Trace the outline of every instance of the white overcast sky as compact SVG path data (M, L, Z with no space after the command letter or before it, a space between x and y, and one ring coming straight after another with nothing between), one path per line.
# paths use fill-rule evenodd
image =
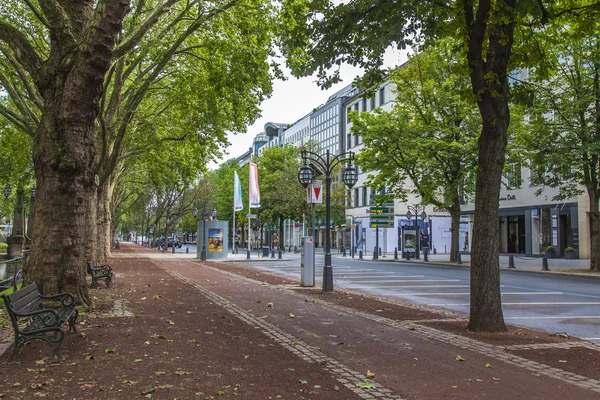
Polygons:
M261 104L261 115L246 133L230 134L228 137L230 144L224 151L223 159L208 166L213 170L221 163L227 160L242 155L252 144L253 138L258 134L264 131L264 126L266 122L287 123L293 123L307 114L313 109L326 102L328 97L345 86L351 83L357 75L361 74L361 69L345 65L341 69L341 76L343 81L326 90L322 90L315 82L316 77L308 77L299 79L289 76L287 81L276 80L273 84L273 96ZM389 48L384 59L384 67L392 67L402 64L407 58L407 51L399 51Z

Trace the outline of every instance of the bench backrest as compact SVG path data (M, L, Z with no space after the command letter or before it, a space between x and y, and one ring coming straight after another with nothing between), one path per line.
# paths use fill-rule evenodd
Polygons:
M89 274L92 274L92 272L96 267L96 262L91 260L89 261L87 261L87 270Z
M12 323L15 328L17 327L17 319L14 313L26 313L38 310L41 308L42 304L41 294L39 291L35 282L34 282L21 289L7 295L3 294L2 296Z

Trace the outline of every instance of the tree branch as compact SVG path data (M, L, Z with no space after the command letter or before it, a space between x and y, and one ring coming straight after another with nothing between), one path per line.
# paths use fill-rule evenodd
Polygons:
M36 82L39 78L40 72L43 62L25 36L15 27L0 20L0 41L4 42L13 50L16 59L31 76Z
M156 7L144 21L138 25L136 29L127 37L116 46L113 52L114 57L118 59L135 47L148 31L157 23L161 16L168 12L172 6L182 0L167 0L161 5ZM187 8L191 7L189 3L186 7Z

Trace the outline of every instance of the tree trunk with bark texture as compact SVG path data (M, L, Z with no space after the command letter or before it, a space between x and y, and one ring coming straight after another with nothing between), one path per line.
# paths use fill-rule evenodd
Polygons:
M97 255L97 246L98 244L96 239L98 235L98 230L99 228L97 223L98 209L98 188L95 184L90 201L90 208L88 214L87 222L88 226L88 237L93 239L88 242L86 250L86 260L98 260Z
M447 208L451 216L451 230L452 234L451 239L450 262L457 262L458 253L461 249L460 248L459 238L460 226L460 205L452 205L454 206Z
M35 281L44 293L71 292L82 304L91 304L85 279L87 242L95 239L89 236L89 215L95 188L94 151L94 124L99 112L98 102L102 92L104 77L109 68L115 41L129 7L129 0L108 0L98 3L90 0L70 3L69 13L55 8L58 3L46 3L52 40L49 59L31 65L30 71L45 103L39 126L36 132L33 152L38 200L35 207L36 214L31 255L31 261L28 265L27 278Z
M588 214L588 219L590 235L590 271L600 272L600 216L598 200L594 189L588 189L588 194L590 206L590 210Z
M470 313L468 329L476 331L499 332L506 331L501 305L499 259L499 199L501 180L505 158L508 128L510 117L508 103L508 67L513 43L515 0L505 0L500 9L493 8L491 0L480 0L475 7L472 3L465 3L465 16L469 37L467 57L469 62L472 85L482 119L482 131L479 139L478 168L476 180L475 210L473 232L471 240ZM472 7L476 8L476 15Z

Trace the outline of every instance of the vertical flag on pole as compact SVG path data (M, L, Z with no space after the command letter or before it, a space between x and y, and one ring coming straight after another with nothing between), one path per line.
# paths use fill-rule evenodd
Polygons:
M234 171L234 211L239 211L243 210L242 191L240 180L239 175L238 177L237 171Z
M249 208L260 208L260 195L258 177L257 165L253 163L249 163Z

